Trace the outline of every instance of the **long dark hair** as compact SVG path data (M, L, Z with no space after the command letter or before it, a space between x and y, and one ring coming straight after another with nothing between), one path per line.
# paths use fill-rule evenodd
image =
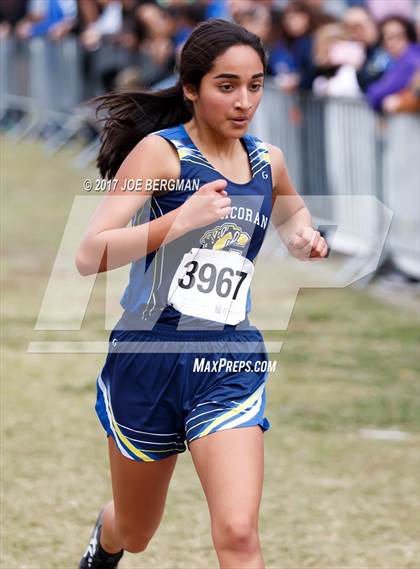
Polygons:
M383 44L383 35L385 25L391 22L396 22L400 24L403 28L405 32L407 40L410 44L416 43L417 39L416 29L414 24L408 19L402 16L398 15L389 15L383 19L380 23L380 43Z
M265 71L267 66L267 56L260 38L237 24L221 19L211 19L199 24L190 35L182 49L179 68L179 80L175 86L160 91L126 90L117 91L95 98L93 102L98 103L97 114L105 113L104 126L101 137L102 142L97 161L100 174L105 178L113 178L124 159L139 141L152 132L186 122L193 117L193 105L184 99L183 85L190 85L198 91L203 76L211 70L214 60L232 46L245 45L253 47L260 57Z

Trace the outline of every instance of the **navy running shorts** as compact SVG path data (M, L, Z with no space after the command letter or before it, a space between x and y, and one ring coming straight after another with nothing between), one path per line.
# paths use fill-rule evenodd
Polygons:
M268 374L268 357L261 333L254 327L245 330L197 331L176 330L172 325L156 324L153 330L112 330L109 340L109 349L103 369L97 379L97 391L96 412L108 436L112 436L118 448L125 457L138 461L155 461L186 450L185 444L211 433L226 429L259 425L264 433L271 426L265 415L265 385Z

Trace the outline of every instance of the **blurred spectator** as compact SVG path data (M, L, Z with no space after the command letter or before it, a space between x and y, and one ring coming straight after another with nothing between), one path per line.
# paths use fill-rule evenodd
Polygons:
M226 0L208 0L205 15L205 19L216 18L226 19L230 19L230 12Z
M115 78L115 87L128 87L149 88L157 83L166 82L171 83L173 79L177 51L179 51L192 30L205 15L205 5L185 5L181 2L172 2L168 8L164 9L155 3L144 2L136 10L134 16L139 34L139 38L137 54L137 61L132 60L131 64L117 74Z
M174 26L173 39L176 51L180 49L198 23L206 19L207 10L205 5L201 2L198 3L190 4L189 5L173 7L169 9L169 13L172 18Z
M154 0L79 0L80 23L82 44L86 49L95 50L100 46L103 40L110 40L114 43L128 49L137 49L139 41L145 35L141 25L136 18L135 13L138 7L145 3L153 4Z
M361 95L356 76L356 68L360 66L364 59L364 52L360 43L349 41L343 23L331 23L321 27L315 32L313 53L317 76L313 84L314 93L321 96L337 96L354 97Z
M340 18L347 6L348 0L303 0L309 8L319 12L325 13L332 16L336 19Z
M220 17L234 21L258 35L266 46L269 53L268 73L272 75L283 90L292 93L299 89L325 95L360 96L359 88L365 92L374 107L389 112L416 107L419 77L414 72L418 68L419 46L415 46L412 26L404 18L388 17L381 28L383 40L381 44L375 18L389 11L391 5L394 12L408 14L413 12L412 1L418 6L420 19L420 0L0 0L0 38L9 35L14 28L18 37L24 39L38 35L57 40L71 32L80 36L84 98L120 86L136 86L144 88L174 82L176 59L184 43L198 22L210 17ZM341 24L333 15L344 18ZM370 6L374 11L374 17L369 11Z
M170 71L173 66L174 60L174 46L172 38L175 33L175 23L169 12L157 5L153 4L145 3L136 10L136 18L140 23L144 30L144 38L140 43L140 48L144 54L147 54L156 67L162 70L164 75Z
M365 53L364 61L357 71L357 77L359 85L362 91L365 92L371 83L378 80L389 67L391 62L391 59L387 52L380 46L379 37L379 31L375 21L366 9L362 7L354 7L347 10L344 16L344 22L348 36L353 41L358 42L363 46Z
M155 3L150 0L121 0L122 10L122 20L120 28L116 34L112 36L112 41L116 44L129 50L134 50L138 48L140 40L144 37L145 32L141 24L136 17L136 11L142 4L149 3Z
M138 77L141 78L140 86L165 88L175 83L177 79L175 70L176 62L183 45L196 25L206 17L206 5L201 2L194 4L187 4L181 1L171 2L166 10L159 6L145 2L143 6L137 10L136 16L144 32L144 36L139 45L142 58L148 59L155 70L145 75L144 70L139 70Z
M27 9L28 0L0 0L0 39L7 37L14 29L17 23L25 17Z
M272 65L275 70L277 66L285 68L282 78L278 78L286 90L292 91L298 87L304 90L310 90L315 76L315 67L312 59L313 33L321 24L331 22L331 17L317 10L310 7L302 0L296 0L287 5L283 12L281 19L281 26L283 34L283 41L278 43L272 51Z
M396 0L366 0L366 5L375 20L379 22L390 16L398 15L408 19L413 19L413 3L417 2L418 0Z
M390 16L383 21L381 25L381 44L391 57L392 62L390 67L379 80L373 83L367 90L367 97L370 103L375 110L381 110L384 103L387 108L387 97L391 95L398 94L409 86L420 66L420 47L416 42L416 35L414 25L408 20L399 16Z
M103 37L108 36L115 35L122 31L123 21L123 5L121 1L117 0L99 0L91 1L87 3L81 1L81 5L86 4L83 8L83 14L88 22L86 28L81 35L81 42L86 49L93 50L97 49L100 45Z
M269 8L261 4L256 4L244 10L238 11L236 12L234 21L256 35L260 37L266 46L270 41L271 29L271 16Z
M37 36L45 36L55 40L59 40L70 32L76 23L77 9L77 5L76 0L29 0L27 15L16 25L16 34L20 39L24 39Z
M420 71L417 71L411 83L408 88L403 90L397 94L387 96L383 103L383 111L388 113L409 112L413 113L420 112Z
M241 13L254 9L256 4L255 0L227 0L228 16L230 20L236 21L236 19Z
M413 19L415 24L417 39L420 40L420 1L416 0L413 11Z

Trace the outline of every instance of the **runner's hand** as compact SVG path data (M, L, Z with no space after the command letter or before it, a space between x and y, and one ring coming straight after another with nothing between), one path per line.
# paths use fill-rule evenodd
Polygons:
M187 232L210 224L221 219L229 214L231 210L231 200L225 190L227 184L227 180L219 179L212 182L205 184L183 203L178 209L178 214L176 222Z
M315 231L311 226L306 226L289 237L287 247L291 255L302 261L313 261L320 260L328 255L328 246L324 238L320 235L319 231Z

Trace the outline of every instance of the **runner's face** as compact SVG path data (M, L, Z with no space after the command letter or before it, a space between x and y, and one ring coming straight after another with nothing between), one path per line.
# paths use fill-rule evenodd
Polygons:
M262 97L263 83L263 65L257 52L252 47L240 45L232 47L215 59L212 69L202 79L199 91L193 100L195 116L203 121L223 136L229 138L239 138L245 133Z

